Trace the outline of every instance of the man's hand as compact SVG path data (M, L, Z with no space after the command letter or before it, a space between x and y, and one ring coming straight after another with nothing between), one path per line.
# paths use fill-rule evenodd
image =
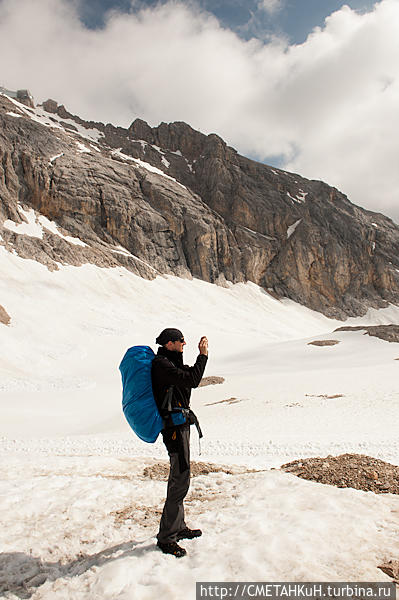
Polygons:
M198 346L200 354L202 354L208 356L208 340L206 336L202 336L201 338Z

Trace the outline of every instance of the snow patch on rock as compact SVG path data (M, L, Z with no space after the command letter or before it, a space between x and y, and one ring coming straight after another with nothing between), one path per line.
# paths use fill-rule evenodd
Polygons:
M76 141L76 145L78 146L78 152L83 153L91 153L91 150L86 147L85 145L80 142Z
M20 114L15 113L11 111L6 113L7 115L12 116L17 118L21 118L23 116Z
M295 222L295 223L288 227L287 232L287 239L289 239L296 229L302 220L303 219L300 219Z
M18 206L18 210L21 215L26 219L26 222L18 223L11 220L6 220L3 225L7 229L16 233L20 235L27 235L30 237L35 237L41 239L43 238L43 230L40 224L37 222L35 213L33 209L25 210L20 206Z
M60 237L69 243L75 245L86 246L88 245L78 238L64 235L58 230L58 227L55 222L51 221L43 215L36 216L34 209L25 210L22 206L18 205L17 207L19 212L26 221L22 223L16 223L10 220L5 221L3 225L5 228L19 235L25 235L36 238L43 239L43 228Z
M50 159L49 164L53 164L55 161L57 159L63 156L65 154L62 152L56 155L51 158Z
M161 170L146 162L140 159L134 158L121 152L121 148L116 150L112 151L111 155L117 156L120 158L134 162L139 167L141 167L151 172L166 178L172 181L184 189L188 189L184 185L180 184L176 179L168 175Z

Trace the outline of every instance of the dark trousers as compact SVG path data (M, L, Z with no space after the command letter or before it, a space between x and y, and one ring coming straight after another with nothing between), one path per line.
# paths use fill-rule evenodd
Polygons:
M177 436L176 443L169 443L164 435L164 441L169 453L170 463L170 469L167 490L167 495L160 524L159 532L157 536L159 542L164 543L168 543L176 541L178 533L186 527L184 516L184 508L183 501L187 494L190 483L190 429L189 427L177 431Z

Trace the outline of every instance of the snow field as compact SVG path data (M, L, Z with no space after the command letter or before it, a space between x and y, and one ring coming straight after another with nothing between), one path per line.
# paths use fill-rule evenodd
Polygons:
M10 479L2 488L3 513L6 517L1 533L1 543L7 568L0 572L0 585L13 586L16 593L23 580L34 598L62 598L110 600L149 600L160 596L177 600L195 597L195 581L315 581L320 580L389 581L377 567L385 559L395 555L399 549L399 502L397 497L336 488L299 479L292 475L273 470L242 474L213 473L193 478L186 502L187 523L203 528L201 539L183 542L189 554L182 561L163 555L155 547L155 535L167 483L143 477L143 467L154 462L148 459L100 457L39 457L35 455L28 461L19 455L11 455L2 468L2 476Z
M0 504L2 513L0 587L13 600L27 594L34 600L73 599L122 600L195 598L195 581L345 581L389 581L377 566L398 554L399 505L397 496L341 489L299 479L271 468L294 458L354 451L399 463L399 445L396 424L399 346L355 332L332 332L341 324L287 300L278 301L252 283L218 287L201 281L162 276L147 282L122 268L64 267L53 273L34 261L24 260L0 247L0 303L12 317L10 326L0 326L5 351L0 356L0 418L2 422ZM180 561L156 551L155 537L166 491L166 483L143 477L143 467L167 455L161 441L148 446L133 436L122 415L119 363L127 348L138 343L154 346L154 339L166 325L181 328L188 343L184 354L187 365L194 362L200 337L207 334L210 344L210 356L205 375L223 376L226 382L193 390L192 403L205 435L199 457L196 431L191 432L193 459L253 466L261 472L231 475L215 473L193 479L186 504L188 525L202 527L204 536L184 543L189 555ZM399 308L391 307L348 321L349 324L399 323ZM325 347L308 346L310 340L335 339L339 344Z
M185 362L189 364L196 360L198 338L206 334L210 341L210 357L205 374L225 377L224 384L195 389L192 403L205 433L201 451L208 456L238 455L234 448L241 448L244 455L275 456L281 450L284 456L297 453L295 448L322 449L373 447L374 451L382 447L390 460L398 455L398 440L394 415L399 397L396 384L399 352L397 346L356 332L331 332L341 324L287 300L278 301L253 284L238 284L223 288L200 281L161 276L152 281L143 280L122 268L101 269L91 265L80 267L62 267L56 273L35 262L21 259L0 247L2 282L0 289L1 302L12 318L9 328L2 325L2 337L9 351L0 360L0 412L7 449L11 437L20 441L37 438L65 438L75 436L79 447L88 435L98 447L96 438L113 439L115 452L124 454L129 447L140 453L149 451L146 445L136 441L125 422L120 408L121 387L118 365L127 348L135 344L148 344L155 348L154 339L165 326L178 326L186 336ZM378 311L370 311L367 317L347 322L365 324L398 321L399 308L391 307ZM308 341L333 338L341 343L328 347L309 346Z

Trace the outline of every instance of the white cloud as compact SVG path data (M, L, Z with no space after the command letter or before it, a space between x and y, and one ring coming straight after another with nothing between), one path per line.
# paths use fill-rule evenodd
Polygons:
M366 207L385 212L399 221L399 170L396 165L399 154L399 121L397 114L399 103L399 0L381 0L371 12L360 15L345 6L328 18L323 28L317 28L302 45L289 46L286 41L275 39L268 43L242 40L234 33L221 27L216 19L193 5L174 2L146 9L131 15L113 13L102 30L89 31L80 23L74 5L64 0L0 0L0 77L8 88L29 87L38 101L52 97L83 117L127 126L137 115L154 125L162 121L183 120L206 133L217 132L240 151L263 160L272 155L284 155L287 167L308 177L323 179L347 193L351 200Z
M275 13L282 8L283 2L283 0L261 0L258 4L258 9L263 10L264 10L270 14L274 14Z

